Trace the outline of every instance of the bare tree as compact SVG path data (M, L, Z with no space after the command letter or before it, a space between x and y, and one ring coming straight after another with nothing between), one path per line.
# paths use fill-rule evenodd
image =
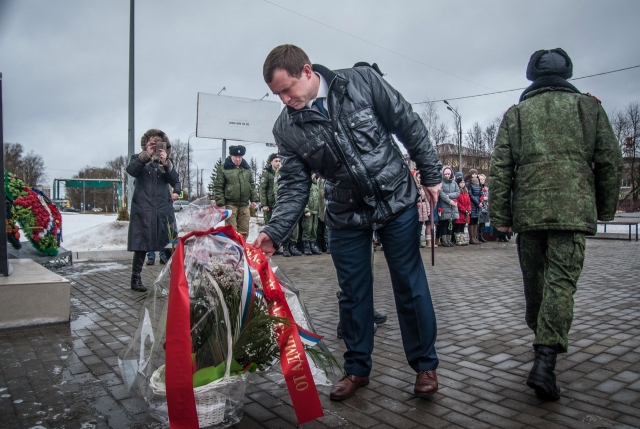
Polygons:
M422 104L420 116L429 133L429 137L436 150L438 150L439 146L445 143L449 136L449 131L446 125L441 121L435 104L436 103L426 98L426 103Z
M502 120L502 116L497 116L485 129L483 132L483 139L485 143L487 151L490 155L492 153L495 146L498 131Z
M254 157L251 157L250 160L249 164L254 177L254 183L258 183L259 169L258 163Z
M123 196L122 194L123 201L128 201L128 196L127 177L126 168L128 164L127 157L122 155L106 162L106 178L113 178L122 180L122 188Z
M614 112L611 122L615 134L621 147L623 155L624 171L624 177L625 181L631 189L624 199L631 197L635 207L639 199L640 189L640 102L632 102L621 111Z
M4 143L4 162L5 170L20 176L23 168L23 162L22 158L23 154L23 146L19 143Z
M468 167L483 170L485 169L483 160L486 156L486 153L482 130L478 122L475 122L471 128L467 132L465 136L466 143L469 155L469 161L471 161L471 165L467 165Z
M36 186L42 184L46 179L44 159L33 151L30 151L27 155L22 158L23 179L30 186Z
M193 149L179 139L175 139L172 143L170 157L173 162L174 168L179 175L183 191L187 193L190 189L189 185L193 182L192 178L195 177L197 183L199 183L199 179L196 171L193 170L188 167L189 161L193 160ZM191 199L191 195L188 195L188 199Z

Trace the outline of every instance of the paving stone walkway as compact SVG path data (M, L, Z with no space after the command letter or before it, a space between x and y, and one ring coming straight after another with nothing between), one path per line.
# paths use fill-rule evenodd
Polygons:
M524 322L524 299L514 243L492 243L462 248L436 248L436 267L431 267L429 249L422 249L438 320L439 392L428 401L412 396L413 371L406 365L383 251L375 253L375 307L390 316L376 333L371 382L354 397L342 402L330 402L328 386L319 391L326 416L303 427L420 428L613 428L640 427L640 244L633 242L588 239L585 266L575 299L575 317L571 332L569 353L561 356L556 370L564 396L556 403L542 403L524 383L534 357L531 346L533 336ZM0 332L0 428L161 428L160 424L146 414L144 401L126 392L117 365L117 357L136 329L141 296L128 288L130 261L80 263L58 272L72 281L72 323ZM335 333L337 317L336 279L329 255L273 258L299 289L317 328L338 359L346 349ZM297 425L287 390L270 377L255 375L250 379L243 419L236 428L291 428ZM150 285L161 267L144 267L143 280Z

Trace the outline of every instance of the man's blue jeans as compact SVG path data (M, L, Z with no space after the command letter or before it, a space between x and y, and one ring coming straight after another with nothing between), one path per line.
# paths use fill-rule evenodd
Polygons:
M437 329L436 320L425 271L419 249L420 229L417 207L414 205L378 231L390 273L405 354L411 368L417 371L436 369L439 363L435 349ZM347 348L344 367L347 374L359 376L368 376L372 368L371 354L373 350L373 280L371 263L372 229L330 229L329 234L331 253L341 290L339 301L342 335Z

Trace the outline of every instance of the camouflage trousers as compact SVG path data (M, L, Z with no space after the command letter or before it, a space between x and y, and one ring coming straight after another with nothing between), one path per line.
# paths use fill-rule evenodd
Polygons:
M523 278L526 307L525 321L535 334L534 345L557 346L562 353L566 353L568 346L568 336L573 318L573 296L577 289L577 283L583 267L586 239L584 233L565 231L537 231L518 234L517 241L518 254Z
M226 208L232 211L230 217L226 219L225 225L229 225L233 226L240 235L246 240L248 236L250 223L250 211L249 206L235 206L227 205Z
M316 241L317 235L317 228L318 218L317 214L312 214L308 217L303 215L302 220L302 241Z
M271 219L272 209L271 207L269 211L263 211L264 226L265 225L267 225Z

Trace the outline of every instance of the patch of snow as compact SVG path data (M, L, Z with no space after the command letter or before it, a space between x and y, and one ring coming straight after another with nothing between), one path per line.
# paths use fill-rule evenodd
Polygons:
M120 263L116 262L106 263L100 264L92 263L89 265L94 266L95 264L95 268L91 268L87 270L82 270L84 271L66 275L66 277L71 278L80 275L85 276L83 275L99 272L118 270L125 269L130 269L130 268ZM80 265L79 263L76 265Z
M12 402L15 404L19 404L23 402L23 400L21 399L17 399Z
M81 252L101 250L125 250L127 246L127 241L129 222L123 221L111 221L89 227L70 234L65 234L62 245L66 250L70 250L76 252Z
M83 214L63 212L63 241L61 245L67 250L75 252L81 252L107 250L126 250L127 244L129 222L123 221L116 221L118 215L112 214ZM250 228L247 242L251 243L256 239L260 231L263 227L263 219L254 217L250 219Z
M66 237L77 232L85 230L95 226L110 222L114 222L117 218L117 214L83 214L67 212L62 212L62 228L63 238L66 242Z
M62 367L58 366L55 366L52 372L53 372L54 375L57 375L61 373L62 371ZM60 357L65 359L68 357L66 356L62 357Z
M5 387L4 388L0 388L0 392L2 392L8 389Z
M4 394L0 396L0 397L5 398L7 398L11 396L10 394Z

